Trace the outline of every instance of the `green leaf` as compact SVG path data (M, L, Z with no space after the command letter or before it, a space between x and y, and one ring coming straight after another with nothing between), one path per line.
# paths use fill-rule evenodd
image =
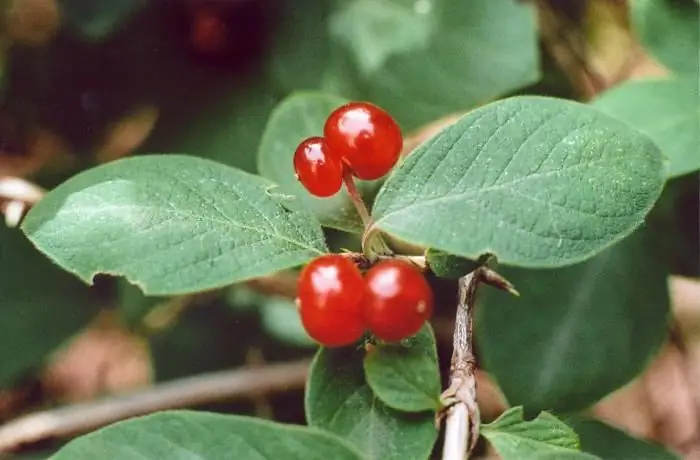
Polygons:
M162 114L153 132L140 152L188 152L251 172L255 172L258 146L266 124L276 101L270 83L259 75L244 79L234 80L227 74L204 72L190 62L167 62L168 67L164 71L187 76L161 84Z
M303 347L317 347L316 342L311 339L306 332L301 321L299 313L293 301L284 298L270 297L263 302L259 310L261 323L265 331L286 344Z
M595 107L606 113L629 123L650 136L670 160L668 177L671 178L689 173L700 169L700 110L698 102L698 79L677 79L630 81L606 92L593 102Z
M416 149L388 179L378 194L374 206L375 227L410 243L442 250L452 254L474 259L485 253L495 254L501 263L531 267L554 267L573 263L589 258L629 234L640 225L662 191L665 173L660 152L650 139L627 125L583 104L551 98L524 96L500 101L475 110Z
M354 0L344 3L333 13L329 21L330 34L351 51L361 73L367 75L377 70L393 55L404 53L426 47L435 27L435 16L431 11L431 5L428 1L422 6L413 0Z
M174 460L239 458L243 459L328 460L362 460L360 454L349 445L331 434L305 427L281 424L250 417L189 411L166 411L117 423L72 441L53 456L50 460L93 460L97 458L113 458L121 460L137 460L166 458Z
M366 460L396 460L427 459L438 436L434 424L434 413L407 414L395 411L383 404L373 393L365 381L362 362L364 351L351 348L325 349L321 348L312 364L306 390L305 403L307 419L310 425L338 434L350 442L362 451Z
M84 39L91 41L100 41L107 38L124 22L146 3L140 0L122 0L118 1L108 0L92 0L87 2L83 0L58 0L62 18L68 28Z
M299 143L309 136L323 136L323 127L328 116L333 110L348 101L344 99L319 93L296 93L284 100L272 113L260 144L258 159L258 169L260 173L281 186L272 192L292 196L284 202L291 209L304 209L312 211L323 225L351 232L358 233L362 231L362 223L344 188L335 196L328 198L318 198L310 195L296 179L293 166L293 155Z
M384 403L391 408L408 412L416 412L430 410L434 411L438 409L441 389L439 368L434 334L431 327L427 323L417 335L406 340L399 344L379 344L367 354L364 361L364 366L367 382L375 395Z
M661 446L639 439L599 421L592 419L579 417L566 421L580 437L581 446L584 451L594 454L604 460L679 460L680 457L668 451Z
M515 405L523 405L529 410L550 410L566 412L585 408L630 381L643 370L660 347L666 335L669 306L665 267L654 251L656 242L643 228L624 241L584 263L555 270L502 269L502 274L518 287L521 297L515 298L491 289L486 291L476 315L476 334L485 368L494 375L509 402Z
M330 50L327 30L325 26L330 12L330 0L319 0L303 5L295 0L278 0L276 6L278 12L279 22L272 43L268 65L268 72L282 90L287 92L299 89L318 89L321 85L325 69L330 58Z
M684 73L694 75L697 82L700 59L698 48L700 41L700 10L697 3L690 0L636 0L630 3L632 21L635 29L645 47L649 49L655 57L674 72Z
M540 453L527 457L528 460L601 460L600 458L594 455L585 452L569 451L565 452L554 452ZM526 457L517 457L517 456L513 458L520 460Z
M97 312L91 303L91 298L88 288L53 264L36 250L19 230L7 228L4 223L0 224L0 387L10 386L27 373L40 366L49 354L88 324Z
M378 70L366 76L360 84L367 98L387 109L409 130L450 113L464 110L534 82L539 78L537 36L534 10L531 6L510 0L445 0L441 2L412 2L418 16L435 17L434 32L424 48L391 56Z
M525 421L522 407L514 407L505 412L495 421L481 426L481 433L495 448L503 460L518 460L534 458L559 458L559 454L575 453L580 450L578 438L575 432L567 425L548 412L542 412L534 420Z
M441 278L457 279L475 270L481 264L477 261L474 261L469 259L451 255L449 253L431 248L428 248L425 253L426 262L431 271Z
M124 276L148 295L180 294L211 289L298 265L326 251L323 235L316 221L303 213L290 213L268 193L271 183L259 177L207 160L178 155L151 155L120 160L81 173L52 191L29 212L22 228L35 245L60 265L89 283L99 273Z
M149 313L160 304L168 299L167 297L155 297L145 296L138 287L131 284L123 279L119 279L117 285L117 293L120 317L127 326L137 326L144 318Z

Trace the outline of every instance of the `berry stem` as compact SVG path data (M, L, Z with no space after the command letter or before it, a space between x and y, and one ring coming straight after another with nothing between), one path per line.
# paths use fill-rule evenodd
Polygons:
M343 177L343 181L347 190L351 200L357 211L362 221L364 230L362 242L364 251L373 261L377 254L385 255L389 255L393 254L381 236L375 232L371 235L369 235L373 220L356 186L352 172L348 168L344 168Z
M357 188L352 172L346 167L343 172L343 181L347 190L351 200L357 211L361 219L365 231L371 226L372 222L371 216Z

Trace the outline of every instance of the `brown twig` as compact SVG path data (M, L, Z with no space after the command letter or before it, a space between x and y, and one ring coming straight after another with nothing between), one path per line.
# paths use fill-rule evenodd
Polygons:
M31 443L50 438L62 438L87 432L111 423L129 418L163 410L190 407L225 400L253 397L276 392L294 390L303 388L308 370L309 360L288 363L270 364L260 368L221 371L162 383L147 389L124 395L110 396L97 401L83 403L26 415L0 426L0 452L9 452L24 444Z
M29 207L39 201L44 196L45 191L36 185L24 179L16 177L0 177L0 211L5 217L5 224L9 227L16 227L21 221Z
M475 446L479 436L480 418L476 389L476 361L473 351L473 316L478 286L483 282L515 295L519 295L512 285L497 273L485 266L481 266L469 274L459 278L458 301L453 338L453 351L450 370L450 384L441 396L445 408L445 438L443 452L443 460L465 460Z

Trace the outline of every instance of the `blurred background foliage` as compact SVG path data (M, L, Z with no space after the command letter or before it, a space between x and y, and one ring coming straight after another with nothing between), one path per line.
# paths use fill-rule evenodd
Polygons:
M275 105L296 91L320 91L344 99L368 99L392 112L407 134L443 118L511 94L542 94L587 101L631 78L675 75L698 79L698 4L693 0L469 0L2 0L0 46L0 176L26 177L49 189L79 170L128 155L168 151L201 156L256 173L262 134ZM146 298L130 284L102 277L91 290L45 260L15 229L1 227L0 235L0 421L33 408L74 401L203 372L308 356L315 347L302 330L292 302L283 296L262 294L251 285L178 298ZM513 383L512 351L533 338L514 334L501 341L504 317L533 322L527 330L542 332L528 355L519 360L523 375L538 380L527 361L557 345L557 329L567 324L581 343L571 354L579 357L598 342L596 352L580 363L579 374L564 372L571 381L556 395L563 410L583 408L592 397L576 393L577 379L600 380L601 398L639 372L664 339L668 312L667 273L700 276L698 232L698 180L693 174L683 174L670 182L648 225L650 234L627 243L621 250L589 264L554 272L509 272L523 293L537 283L527 304L499 297L479 318L484 362ZM267 400L221 405L212 408L304 422L301 394L289 394ZM434 281L438 298L445 300L436 319L437 341L449 345L450 328L440 328L452 315L453 282ZM510 401L540 408L539 394L524 391L521 384L501 382ZM358 240L345 232L328 230L331 248L357 249ZM595 292L571 318L566 304L573 286L584 292ZM629 310L631 301L643 303L652 299L657 301L643 312ZM539 305L547 312L535 317L522 312ZM615 360L631 362L616 374L610 367ZM615 335L629 324L635 334Z

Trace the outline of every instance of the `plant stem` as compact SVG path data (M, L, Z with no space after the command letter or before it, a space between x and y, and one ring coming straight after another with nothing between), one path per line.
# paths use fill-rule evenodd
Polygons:
M455 328L453 338L453 351L450 372L450 384L447 390L442 394L441 399L449 405L446 411L446 421L445 438L443 452L443 460L465 460L475 445L479 435L480 416L476 396L476 379L475 375L476 363L472 347L473 319L474 303L477 289L482 277L482 266L471 273L459 279L458 303L455 321Z
M371 216L357 188L352 172L346 167L343 174L343 181L347 190L351 200L357 211L361 219L365 232L371 225L372 221Z
M476 391L476 361L473 351L473 318L477 289L481 283L485 283L515 295L519 295L511 283L496 272L485 266L481 266L459 279L458 300L453 338L453 352L451 361L449 386L440 397L446 407L444 413L446 426L443 453L443 460L466 460L476 444L479 436L480 416Z
M263 367L214 372L167 382L129 394L109 396L101 400L76 404L26 415L0 426L0 454L14 449L24 444L33 443L50 438L61 438L84 433L114 422L162 410L182 408L222 401L244 398L253 398L272 393L289 391L303 388L308 371L309 361L303 360L289 363L267 364Z
M373 222L372 218L356 186L354 178L350 170L346 168L343 175L343 181L350 197L360 217L363 224L363 235L362 242L363 250L368 257L373 261L377 255L392 255L393 253L376 229L371 229Z

